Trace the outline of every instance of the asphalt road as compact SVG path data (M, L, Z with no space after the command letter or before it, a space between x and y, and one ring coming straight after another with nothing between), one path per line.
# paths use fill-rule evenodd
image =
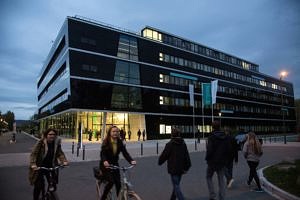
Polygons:
M37 141L30 137L29 137L26 135L21 133L17 133L16 136L16 143L10 143L9 141L11 140L12 136L12 132L5 132L7 133L3 133L0 137L0 154L15 153L29 153L36 142Z
M157 157L146 157L137 159L138 165L132 171L130 175L135 191L141 196L143 200L165 200L169 199L171 191L171 181L166 169L166 165L160 166L157 165ZM92 167L97 165L97 162L80 162L76 163L71 163L70 167L60 171L60 181L58 187L58 194L62 200L91 200L96 199L95 188L95 181L92 172ZM28 173L28 166L19 166L17 167L4 167L0 168L0 200L28 200L32 199L32 187L29 185L27 177ZM205 152L196 152L191 154L192 166L189 172L182 178L182 190L187 200L201 200L208 199L208 192L205 177L206 164L204 161ZM275 199L266 193L255 193L245 184L248 174L248 167L245 161L240 154L238 165L234 167L234 181L232 189L226 191L227 199L238 200L242 199L245 200L264 200ZM300 147L273 147L269 146L264 148L264 153L259 167L262 167L279 162L286 159L300 158ZM124 163L123 159L120 163Z

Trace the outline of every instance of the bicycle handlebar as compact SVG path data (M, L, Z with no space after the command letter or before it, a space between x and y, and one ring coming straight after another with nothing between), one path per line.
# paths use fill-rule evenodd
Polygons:
M63 165L57 165L59 166L55 166L52 168L42 167L38 167L37 170L44 169L42 170L53 171L60 168L64 168L67 166Z
M125 171L130 169L134 167L135 167L135 165L125 166L122 167L114 165L110 165L110 166L106 168L112 169L116 169L125 170Z

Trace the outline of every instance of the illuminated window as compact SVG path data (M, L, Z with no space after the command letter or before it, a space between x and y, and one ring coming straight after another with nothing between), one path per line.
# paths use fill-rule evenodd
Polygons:
M162 42L162 34L156 31L148 29L144 29L142 33L143 35L143 37L145 37L158 41Z
M164 104L163 97L164 96L160 96L159 100L160 98L160 105L163 105Z
M159 53L159 60L161 61L165 60L163 59L164 55L163 53Z
M278 86L276 84L272 84L272 88L274 89L278 89Z
M260 85L266 87L267 84L266 83L264 80L260 80Z
M164 75L162 74L159 75L160 82L164 82Z
M165 128L165 124L160 124L160 134L165 134L166 133Z
M171 126L166 126L166 134L171 134Z

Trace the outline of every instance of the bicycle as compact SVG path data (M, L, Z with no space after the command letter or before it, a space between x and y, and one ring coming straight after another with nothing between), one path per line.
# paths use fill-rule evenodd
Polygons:
M129 181L126 172L134 167L134 165L131 165L127 167L121 167L113 165L112 165L107 168L115 170L121 170L122 172L122 176L123 178L121 182L121 189L119 194L116 198L116 192L113 192L111 190L107 197L107 200L141 200L141 199L136 192L134 192L132 188L133 186ZM103 189L104 186L106 181L100 178L96 180L97 200L100 200L102 195Z
M53 175L56 175L56 171L60 168L64 168L66 166L62 165L60 165L52 168L42 167L38 167L37 170L44 170L49 171L48 187L46 193L45 190L45 186L42 190L42 196L41 200L59 200L58 196L56 192L56 186L57 182L56 181L56 177Z

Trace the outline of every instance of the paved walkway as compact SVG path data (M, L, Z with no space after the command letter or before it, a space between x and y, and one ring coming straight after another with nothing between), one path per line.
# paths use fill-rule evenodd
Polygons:
M12 200L17 199L30 200L32 189L28 184L27 178L28 170L28 160L30 148L37 141L23 134L17 135L17 143L13 144L9 144L10 132L5 135L0 137L0 147L1 151L0 156L0 192L1 200ZM133 142L127 143L127 148L136 158L138 165L132 172L131 177L135 190L139 193L143 200L163 200L168 199L171 191L171 186L170 179L166 171L166 165L161 167L157 165L156 147L157 141L147 141L142 143L145 148L143 157L140 154L140 148L141 142ZM62 200L69 200L95 199L95 181L92 174L92 167L98 164L100 144L92 143L86 143L86 159L96 161L81 162L81 154L78 158L71 153L72 141L67 140L63 142L63 148L66 153L69 160L78 162L72 162L69 169L62 170L60 174L60 180L58 193ZM191 153L192 166L189 172L183 177L182 184L182 188L187 200L207 200L208 194L205 177L206 164L204 160L205 152L204 153L205 141L201 141L197 146L197 152ZM256 193L251 191L244 183L248 174L248 166L240 153L239 155L239 164L234 167L234 175L235 181L232 189L228 190L226 199L239 200L273 200L274 198L265 193ZM264 150L264 155L261 160L260 167L271 165L286 159L300 158L300 143L276 144L267 144L263 144ZM188 146L190 151L195 151L194 140L185 140ZM159 154L165 144L168 140L159 140ZM123 159L120 164L125 164Z
M11 139L12 133L8 132L0 136L0 167L9 166L21 166L28 165L28 162L31 150L35 143L36 143L37 139L28 134L23 132L16 134L16 138L17 142L12 144L8 141ZM83 151L83 148L80 148L77 155L77 145L76 140L68 139L62 139L62 148L66 155L67 159L71 162L79 162L94 161L99 160L100 156L100 151L101 143L96 141L90 142L83 142L83 144L85 151ZM135 158L152 156L156 156L161 153L165 145L170 139L166 139L164 140L133 141L125 141L127 148L128 152ZM200 140L200 143L195 143L195 139L185 139L189 152L201 152L205 151L206 147L206 140ZM283 147L287 144L279 143L271 143L267 141L263 146L274 146ZM300 147L300 142L288 142L288 146ZM74 152L72 152L73 141L74 143Z

